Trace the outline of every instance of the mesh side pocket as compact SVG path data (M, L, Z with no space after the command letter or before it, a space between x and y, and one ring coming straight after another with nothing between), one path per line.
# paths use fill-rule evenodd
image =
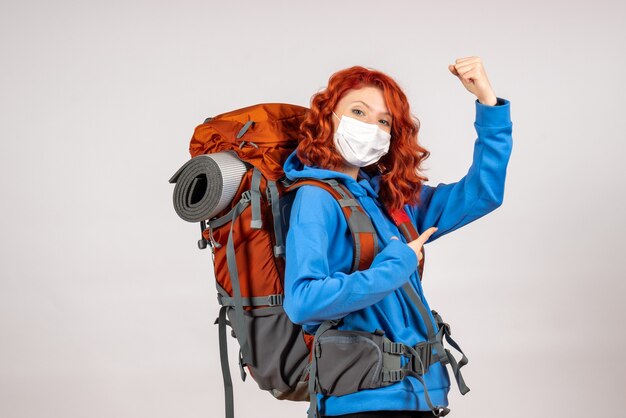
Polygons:
M325 395L338 396L356 392L363 389L377 388L383 385L382 380L383 354L382 349L382 337L369 333L357 331L328 330L318 338L319 348L319 356L317 360L317 375L320 392Z
M248 339L250 343L252 359L252 364L248 364L252 376L261 389L270 391L274 396L284 399L290 399L292 394L298 387L298 383L304 375L308 363L309 349L305 343L302 330L300 326L291 322L284 311L282 305L272 307L258 308L248 311L244 311L244 317ZM233 328L236 324L234 320L234 308L229 308L228 315ZM235 335L241 331L234 328Z

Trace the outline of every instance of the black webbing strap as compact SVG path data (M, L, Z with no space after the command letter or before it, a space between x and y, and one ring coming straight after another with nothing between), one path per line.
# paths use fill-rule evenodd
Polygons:
M409 370L405 371L406 375L414 377L421 383L424 388L424 393L426 401L429 407L433 413L436 417L442 417L447 415L450 411L450 409L444 406L434 406L432 403L430 398L428 394L427 387L421 375L412 371Z
M280 198L278 189L274 180L267 180L267 186L266 191L268 195L268 200L270 203L272 210L274 233L275 236L274 257L284 257L286 252L282 227L282 221L280 209Z
M450 344L460 352L463 353L459 347L449 336L449 325L444 322L436 311L432 311L439 328L436 335L428 311L409 281L402 288L417 308L427 328L428 336L428 342L423 349L432 350L432 345L436 348L438 360L444 365L449 362L453 370L460 391L464 396L469 390L464 381L459 369L468 362L467 357L463 354L463 358L458 365L450 351L444 348L442 339L443 335ZM440 417L447 415L450 411L448 407L432 405L425 382L419 373L409 368L403 369L405 375L412 376L421 382L424 388L424 392L425 398L429 407L435 416ZM413 359L422 359L421 355L413 347L409 348L414 351L413 355ZM421 363L421 370L427 370L428 365Z
M234 411L233 388L232 380L230 372L230 368L228 362L228 354L226 332L226 326L231 324L226 318L226 311L229 307L223 306L219 312L219 316L215 322L218 326L220 359L224 385L225 405L225 418L234 418Z
M247 364L251 363L251 351L245 327L243 311L243 307L238 270L233 240L233 227L237 218L250 203L250 190L244 192L232 215L230 230L228 237L226 253L227 259L228 270L231 280L233 292L234 308L236 335L241 349L242 363Z
M409 298L417 308L427 329L428 339L430 341L434 341L436 336L433 324L428 313L428 311L421 299L415 290L410 282L406 282L402 287L402 288Z
M437 340L442 343L443 336L449 344L462 354L462 358L458 363L452 354L449 349L444 349L447 359L452 369L460 392L463 396L471 389L466 385L460 370L464 365L468 364L468 359L459 346L451 337L451 330L449 324L445 323L439 314L434 309L432 312L439 326L439 331L437 336Z
M251 190L250 188L252 207L252 217L250 225L252 229L261 229L263 225L263 222L261 214L261 194L260 189L261 177L262 173L254 166L253 173L251 184Z
M270 306L270 307L282 305L283 304L284 296L283 294L273 294L271 295L255 297L242 297L242 306L252 307L265 306ZM219 305L226 306L234 306L234 298L229 296L224 296L220 293L218 293L217 297Z

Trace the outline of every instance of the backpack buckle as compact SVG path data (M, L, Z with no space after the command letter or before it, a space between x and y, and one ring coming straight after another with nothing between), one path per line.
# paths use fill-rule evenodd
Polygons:
M437 417L443 417L447 415L450 411L450 409L446 407L441 406L437 406L435 411L433 411L433 415Z
M243 192L241 196L241 200L245 202L250 202L251 200L251 190L247 190Z
M438 326L438 327L443 328L445 334L449 336L451 336L451 328L449 324L444 322L441 316L437 311L433 310L431 310L431 311Z
M283 245L279 245L281 246L276 245L273 249L274 249L274 256L277 258L286 254L285 246Z
M319 342L320 341L315 341L314 346L313 348L315 357L319 358L320 356L321 358L321 346Z
M404 347L402 343L392 342L389 345L387 352L391 354L401 355L404 354Z
M405 375L404 370L400 369L396 369L398 370L389 370L388 378L390 382L398 382L402 380L403 380Z
M274 294L268 296L268 303L270 307L274 306L283 305L284 295L280 294Z
M200 240L198 240L198 245L199 249L206 249L207 245L208 245L208 241L204 238L203 233L206 228L206 222L207 221L203 220L200 222L201 236Z
M411 362L411 369L417 373L417 374L422 375L426 373L426 365L424 364L424 360L422 359L421 354L421 352L419 352L420 355L416 356L412 356L410 360Z
M430 366L432 359L432 349L430 343L422 343L415 346L414 349L417 355L411 355L411 368L417 373L421 375L425 374Z
M247 376L247 375L244 368L243 357L242 351L240 348L239 353L239 362L238 360L242 381L245 381Z

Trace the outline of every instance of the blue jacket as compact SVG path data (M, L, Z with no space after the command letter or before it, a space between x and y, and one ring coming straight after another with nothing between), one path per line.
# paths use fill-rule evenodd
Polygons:
M425 326L416 308L400 288L409 280L428 309L433 326L437 329L418 276L418 258L394 224L382 211L378 196L380 175L370 177L361 169L357 181L345 173L303 165L294 151L285 162L284 171L289 180L301 177L335 178L347 186L369 215L377 231L380 249L369 269L350 273L353 256L353 243L346 220L338 203L328 192L315 186L305 185L297 190L291 211L286 243L285 290L284 308L290 319L312 334L323 320L344 318L340 329L367 331L383 330L389 339L413 346L427 339ZM475 100L476 115L474 125L478 136L474 144L473 162L467 174L458 182L434 186L422 185L420 205L404 206L419 233L435 225L439 229L429 238L430 242L484 216L502 204L507 166L512 149L512 123L510 119L510 101L499 98L496 106L484 105ZM382 388L365 390L338 397L318 395L318 405L322 415L334 415L377 410L429 410L421 383L413 377L408 377L399 382ZM423 377L433 404L447 406L450 381L446 367L435 362ZM391 240L392 235L401 240Z

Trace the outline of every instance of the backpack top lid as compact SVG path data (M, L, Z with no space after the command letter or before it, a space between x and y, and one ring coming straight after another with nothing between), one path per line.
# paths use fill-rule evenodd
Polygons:
M277 181L284 176L283 163L291 151L297 147L299 129L309 109L298 105L283 103L261 103L217 115L208 119L196 128L190 142L189 150L191 157L228 150L235 151L241 159L257 167L266 179Z

